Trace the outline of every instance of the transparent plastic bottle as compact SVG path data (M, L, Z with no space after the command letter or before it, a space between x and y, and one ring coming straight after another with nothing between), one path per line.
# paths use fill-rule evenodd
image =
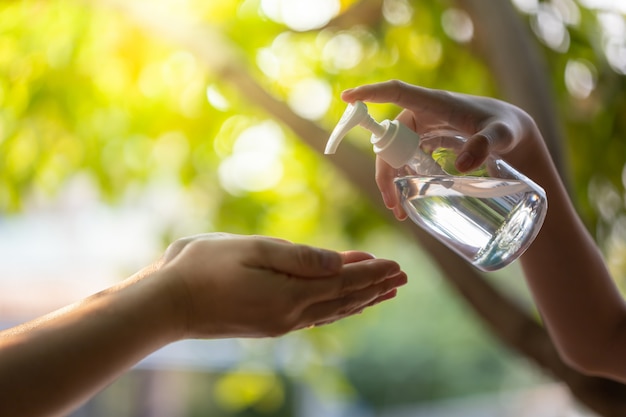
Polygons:
M454 169L457 152L466 140L455 131L441 130L429 132L421 137L416 133L396 120L379 123L371 118L364 103L356 102L349 105L328 141L325 154L334 153L343 138L353 127L360 125L372 132L371 141L375 153L398 171L394 180L403 208L413 221L479 269L485 271L493 271L508 265L516 259L528 248L541 228L547 209L547 200L543 189L502 160L490 155L482 167L471 172L461 174ZM421 144L433 150L431 154L422 151Z

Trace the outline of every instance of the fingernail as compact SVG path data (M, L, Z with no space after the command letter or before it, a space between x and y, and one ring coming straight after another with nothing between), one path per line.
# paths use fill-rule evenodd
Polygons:
M399 275L399 271L394 273L395 274L389 275L387 279L391 280L391 284L392 283L394 287L397 287L405 285L408 283L408 279L407 275L403 273Z
M408 282L408 277L405 275L403 275L403 276L399 278L396 282L397 282L398 286L402 286L407 284Z
M393 210L394 216L395 216L397 220L402 221L406 220L407 216L408 217L406 213L402 207L398 206L395 206Z
M474 162L474 157L468 152L462 152L457 158L456 162L456 166L460 171L464 171L470 168L471 166Z

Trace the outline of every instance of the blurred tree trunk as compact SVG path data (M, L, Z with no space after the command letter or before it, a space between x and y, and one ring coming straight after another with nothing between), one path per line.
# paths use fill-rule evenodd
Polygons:
M438 265L446 279L467 302L488 328L505 344L538 365L557 379L567 384L580 403L599 414L608 417L626 415L626 386L606 379L587 377L572 370L562 362L545 330L533 317L532 312L525 311L517 303L495 288L475 269L412 223L406 222L400 226L412 233L417 243L421 245ZM560 161L560 144L561 136L549 91L549 84L543 62L534 47L532 38L509 2L489 2L482 0L467 0L458 2L473 18L477 28L476 43L491 68L507 99L523 107L537 118L540 127L548 139L556 160ZM298 116L282 101L272 96L252 78L238 59L237 48L211 28L177 20L174 16L160 16L153 10L146 10L138 3L109 0L99 0L104 4L112 5L158 36L166 37L191 51L211 71L240 91L242 95L288 127L316 152L322 153L329 132L312 122ZM374 180L374 167L371 155L363 153L346 140L336 156L328 158L370 201L373 207L391 218L391 214L384 207ZM335 25L356 24L377 25L382 17L380 0L364 0L330 23Z
M478 53L488 65L502 92L504 99L526 110L537 122L557 167L566 184L568 174L563 155L563 146L564 138L555 107L548 67L541 54L536 41L529 31L528 27L517 13L510 1L488 2L476 0L457 1L458 6L466 11L472 19L475 30L473 42Z

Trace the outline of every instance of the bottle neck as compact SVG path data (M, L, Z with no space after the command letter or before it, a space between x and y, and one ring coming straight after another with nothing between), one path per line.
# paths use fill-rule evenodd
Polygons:
M431 157L431 156L418 148L409 161L402 167L398 169L398 175L406 176L410 175L421 176L449 176Z

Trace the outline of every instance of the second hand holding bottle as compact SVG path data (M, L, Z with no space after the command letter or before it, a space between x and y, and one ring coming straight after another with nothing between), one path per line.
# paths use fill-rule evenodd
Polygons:
M482 271L493 271L508 265L520 256L532 242L541 228L547 209L547 200L543 189L502 160L492 156L487 159L485 168L463 175L451 175L442 167L454 163L454 149L447 149L438 155L447 155L438 162L420 148L421 136L396 120L386 120L379 123L370 116L364 102L350 103L341 119L333 131L325 149L326 154L334 154L344 136L354 127L360 126L372 132L371 141L374 152L388 164L397 170L394 182L404 209L413 221ZM458 149L466 140L455 132L445 131L433 131L423 136L434 139L445 134L447 143L455 143Z

